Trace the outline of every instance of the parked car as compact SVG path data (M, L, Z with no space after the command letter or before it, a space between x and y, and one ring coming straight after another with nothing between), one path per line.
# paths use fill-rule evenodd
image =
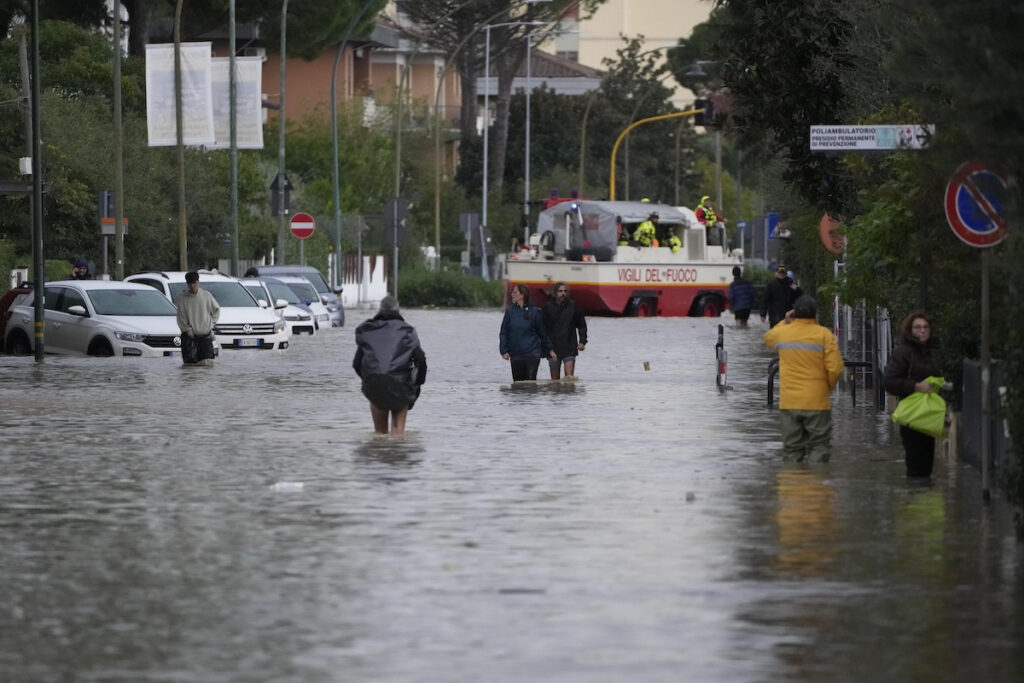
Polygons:
M214 273L201 272L199 285L213 295L220 307L220 317L214 328L215 336L223 348L287 349L289 343L285 322L272 310L262 308L245 288L239 279ZM187 287L184 271L139 273L128 277L124 281L148 285L163 294L169 301L174 302Z
M4 351L4 345L6 337L7 322L14 307L22 302L32 291L30 283L25 283L7 291L0 299L0 351Z
M299 300L311 310L320 326L331 327L330 312L322 302L313 284L303 277L281 275L274 278L286 286L297 296Z
M278 279L271 277L262 277L258 279L267 287L270 292L272 297L276 299L287 301L289 306L293 306L303 311L309 318L316 329L320 329L320 325L317 319L317 313L312 310L312 307L299 298L292 289ZM322 306L318 299L316 305ZM328 321L325 325L330 326Z
M334 327L340 327L344 325L345 317L343 306L339 295L343 291L342 287L331 288L319 270L311 266L293 265L258 266L259 276L268 276L272 277L287 276L303 277L313 285L318 294L321 301L327 309L330 315L330 324Z
M272 302L275 311L285 322L289 336L297 334L315 334L317 326L312 313L297 304L298 299L292 295L293 302L283 297L274 295L264 281L256 278L243 278L241 282L262 308L270 308Z
M46 353L80 356L140 356L144 357L181 356L181 334L176 321L176 308L152 289L138 283L96 280L70 280L46 283L43 290L45 306L43 347ZM6 334L6 347L9 354L22 355L33 353L35 346L35 295L33 291L12 309Z

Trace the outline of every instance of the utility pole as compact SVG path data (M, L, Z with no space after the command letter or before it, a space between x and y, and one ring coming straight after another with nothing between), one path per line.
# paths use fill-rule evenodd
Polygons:
M113 33L114 51L113 74L114 142L115 204L115 280L124 280L124 204L123 159L123 137L121 89L121 0L114 0L113 9ZM106 245L104 245L104 259L106 259Z
M36 295L34 299L34 318L35 332L34 355L36 363L42 363L44 359L44 307L43 286L46 280L43 247L41 147L40 142L40 70L39 31L39 0L33 0L31 26L32 42L31 79L32 86L31 109L32 183L33 183L32 200L34 283Z
M288 0L283 0L281 20L280 53L280 91L279 130L278 169L279 185L283 185L285 174L285 137L286 115L286 25ZM280 208L278 225L277 246L274 260L275 264L285 264L285 228L291 208L282 201L278 204Z
M174 68L176 139L178 158L178 186L179 250L179 270L188 270L187 245L187 218L186 209L183 128L181 56L181 45L180 26L183 0L177 0L176 5L174 27Z
M230 160L230 208L232 227L231 273L235 277L240 277L239 258L238 173L237 120L236 32L235 0L229 0L229 126L230 148L229 152Z

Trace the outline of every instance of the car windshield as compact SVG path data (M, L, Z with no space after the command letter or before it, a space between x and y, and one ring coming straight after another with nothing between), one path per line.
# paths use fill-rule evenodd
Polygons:
M315 290L319 293L327 293L331 292L319 270L307 273L303 273L302 276L303 277L311 282Z
M304 302L319 302L319 296L312 284L305 282L300 283L287 283L287 286Z
M265 300L267 298L267 294L262 285L256 284L244 283L245 287L254 298L258 301L261 299Z
M266 283L275 299L284 299L290 304L298 304L302 303L298 296L285 284L277 283Z
M86 291L96 313L102 315L139 316L164 316L176 314L176 309L163 295L150 288L145 290L127 289L107 289Z
M227 282L204 282L200 280L200 288L210 292L221 307L259 307L255 300L241 283L233 281ZM173 283L169 285L173 300L177 301L179 296L187 287L187 283Z

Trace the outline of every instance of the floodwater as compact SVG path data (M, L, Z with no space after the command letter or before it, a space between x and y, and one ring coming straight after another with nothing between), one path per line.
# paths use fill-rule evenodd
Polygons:
M730 319L590 319L591 343L577 364L578 382L514 386L496 347L500 312L406 310L427 352L430 373L403 437L376 437L352 367L354 325L370 313L350 310L348 327L296 340L287 352L227 351L214 368L183 369L174 359L0 359L0 681L536 682L701 681L1024 681L1024 550L1014 539L1009 511L998 491L983 505L978 472L940 456L930 485L908 484L889 418L841 393L834 396L833 462L807 466L781 463L776 411L764 407L769 352L760 343L763 326L734 330ZM730 391L715 386L714 349L719 321L726 325Z

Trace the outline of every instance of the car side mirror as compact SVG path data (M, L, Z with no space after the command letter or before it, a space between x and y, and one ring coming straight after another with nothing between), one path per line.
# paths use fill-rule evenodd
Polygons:
M82 317L88 317L88 314L84 306L80 305L73 305L68 308L67 311L70 314Z
M288 301L282 298L278 298L275 302L275 309L285 309L288 305Z
M332 289L332 291L336 294L341 294L343 291L343 286L337 286Z
M262 308L268 308L268 303L266 300L261 298L257 300L258 305Z

